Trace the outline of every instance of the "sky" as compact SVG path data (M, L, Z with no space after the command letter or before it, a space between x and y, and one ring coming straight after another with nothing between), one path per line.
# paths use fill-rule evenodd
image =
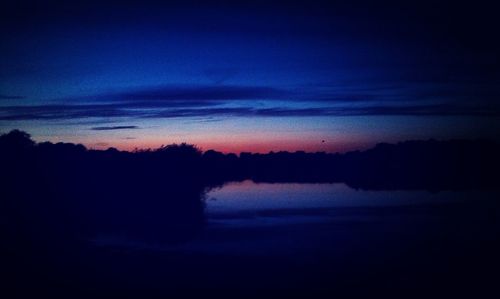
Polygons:
M335 152L367 148L379 142L394 142L411 139L489 138L498 140L500 109L500 43L497 38L500 22L493 7L481 1L465 4L442 1L403 3L395 1L239 1L116 1L7 1L0 3L0 133L19 128L26 131L37 141L82 143L89 148L102 149L113 147L125 150L153 148L172 143L186 142L195 144L204 150L214 149L226 152L298 150Z

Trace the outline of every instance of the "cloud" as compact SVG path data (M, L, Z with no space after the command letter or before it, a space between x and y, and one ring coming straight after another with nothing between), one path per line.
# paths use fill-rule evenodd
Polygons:
M432 116L500 116L500 109L495 106L444 104L415 104L399 105L375 104L359 106L347 105L331 107L298 108L280 107L262 108L250 106L244 107L187 107L181 108L156 106L131 109L127 104L101 105L90 105L63 105L29 106L14 106L0 107L0 120L8 121L17 120L41 120L87 118L95 117L106 118L132 117L140 119L151 118L178 118L201 117L232 117L236 116L245 117L253 116L268 117L303 117L326 116L352 116L385 115ZM105 130L136 129L135 126L111 126L107 127L94 127L93 130Z
M139 129L139 127L137 126L102 126L100 127L92 127L91 130L96 130L100 131L105 130L116 130L133 129Z
M17 95L12 95L0 94L0 100L14 100L23 99L26 97Z
M124 101L206 101L229 100L244 100L259 99L282 98L289 94L287 91L267 86L247 86L225 85L217 85L213 86L171 86L157 87L134 91L111 94L106 97L109 99Z
M72 119L96 117L106 117L104 118L131 116L139 116L138 112L131 109L127 109L128 105L118 104L80 104L78 105L44 105L22 106L6 106L0 107L0 120L38 120L67 119Z
M66 103L87 103L91 102L105 104L122 103L126 103L131 106L134 105L138 107L145 106L153 106L157 105L167 107L211 106L221 104L221 102L237 100L262 100L287 99L293 95L291 91L268 86L250 86L228 85L199 85L195 86L181 85L166 85L133 90L129 90L113 92L103 92L98 94L83 96L76 96L59 99L59 102Z
M224 85L207 85L199 86L171 85L169 86L160 86L127 91L113 92L106 92L98 94L83 96L68 97L57 100L58 105L45 106L45 110L55 109L54 110L76 111L85 106L90 109L143 109L166 108L209 107L221 105L231 101L275 100L280 99L292 99L292 91L265 86L246 86ZM27 111L29 109L19 107L19 110L23 109Z
M99 118L113 119L129 117L138 119L151 118L165 118L200 117L210 118L238 116L285 117L320 116L394 115L435 116L463 115L486 116L500 116L500 106L494 101L472 100L472 91L477 90L477 94L484 93L483 98L490 94L491 88L480 86L474 86L470 88L454 89L445 84L430 85L392 84L394 85L369 84L363 85L358 82L345 85L304 86L294 90L288 90L263 86L243 86L221 85L199 86L168 86L102 94L90 97L73 98L69 104L0 106L0 120L7 121L40 120L69 120ZM119 127L96 127L92 130L109 130L130 129Z
M127 109L182 108L212 107L221 106L233 102L246 102L251 105L251 101L287 101L295 103L322 103L326 105L369 104L374 105L386 103L393 105L404 103L422 104L426 102L434 103L441 102L454 102L458 104L466 104L472 101L479 103L491 103L500 95L498 91L489 84L479 83L466 85L453 83L417 83L405 80L389 84L381 82L367 83L361 81L312 85L304 85L293 88L280 88L269 86L221 85L205 85L197 86L175 85L159 86L127 91L110 92L87 96L61 99L62 103L72 103L75 108L75 103L86 104L92 103Z

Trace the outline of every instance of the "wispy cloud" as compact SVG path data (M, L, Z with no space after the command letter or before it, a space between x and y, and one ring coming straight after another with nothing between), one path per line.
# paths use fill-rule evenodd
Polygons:
M26 97L17 95L12 95L0 94L0 100L16 100L23 99Z
M283 98L290 95L289 91L267 86L249 86L227 85L188 86L184 85L168 85L164 86L151 87L138 90L101 94L93 97L99 99L110 101L131 102L158 102L183 103L187 101L196 101L199 103L210 101L268 99Z
M500 93L497 88L488 84L472 83L465 85L450 83L418 83L402 80L391 83L377 83L351 82L344 84L333 84L303 85L298 87L280 88L268 86L222 85L217 84L196 86L182 85L175 85L155 86L141 89L112 92L108 92L87 96L62 99L62 103L74 103L86 104L90 103L126 105L130 108L158 108L211 107L225 104L229 102L270 101L285 101L311 103L310 102L336 104L360 103L377 104L388 102L395 104L416 102L421 103L426 101L434 103L441 102L455 102L463 105L471 101L483 103L499 97Z
M98 127L92 127L91 130L103 131L104 130L118 130L135 129L139 129L139 127L137 126L102 126Z
M0 120L34 120L39 119L43 120L60 119L74 119L96 117L106 117L104 118L131 116L138 116L139 114L131 109L126 109L130 106L121 104L80 104L78 105L44 105L22 106L6 106L0 107Z
M347 86L321 86L305 88L298 90L288 90L262 86L240 86L218 85L193 87L185 86L170 86L103 94L90 97L72 99L71 104L31 105L0 106L0 120L6 121L39 120L68 120L96 118L112 119L129 117L138 119L151 118L173 118L200 117L211 118L236 116L287 117L316 116L396 115L437 116L459 115L500 116L500 106L493 101L472 101L471 90L455 90L445 86L418 88L396 84L387 86ZM93 127L92 130L109 130L132 129L128 126ZM487 88L484 92L487 97L490 93Z
M141 119L150 118L178 118L201 117L232 117L236 116L243 117L255 116L262 117L303 117L326 116L350 116L373 115L400 115L423 116L451 116L455 115L472 116L500 116L500 110L494 107L448 104L429 104L385 105L353 106L347 105L331 107L297 108L282 107L260 108L248 106L244 107L208 107L166 108L132 109L126 104L116 104L114 105L86 105L70 106L58 105L36 106L20 106L0 107L0 120L35 120L68 119L97 117L108 118L131 117ZM104 127L93 127L92 130L106 130L137 129L137 126L108 126Z

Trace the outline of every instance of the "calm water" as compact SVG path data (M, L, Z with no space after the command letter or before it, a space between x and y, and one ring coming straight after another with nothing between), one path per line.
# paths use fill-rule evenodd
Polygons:
M289 253L304 254L304 251L332 250L331 246L339 248L338 242L361 228L375 229L379 233L385 234L406 232L408 225L414 231L422 233L427 230L429 225L439 224L443 216L440 212L450 206L473 201L484 201L492 198L496 195L485 192L455 192L449 191L433 193L428 191L377 191L355 190L342 183L329 184L321 183L257 183L248 180L241 182L232 182L211 190L205 196L205 206L206 225L201 233L190 240L179 244L162 244L153 240L135 240L126 235L112 236L100 236L94 240L97 245L123 246L137 249L226 254L261 255L284 254Z
M140 294L146 290L168 294L172 292L190 292L214 295L264 297L318 297L330 298L341 293L363 297L373 294L390 293L398 299L418 290L423 295L439 291L445 297L451 290L457 294L477 295L478 289L487 295L495 284L494 277L486 273L496 269L492 258L497 256L498 226L498 204L494 202L495 194L486 192L368 191L352 189L343 184L266 184L246 181L226 184L205 194L205 224L199 233L182 242L173 244L153 240L139 240L125 234L97 236L92 242L97 251L84 265L92 284L115 282L117 289L127 293L137 289Z
M440 203L447 202L451 200L462 200L471 196L472 192L443 192L433 193L426 191L366 191L353 189L342 183L257 183L250 180L229 183L208 193L207 211L209 215L221 212L255 211L289 209L328 208L341 207L365 207L388 206L397 206Z

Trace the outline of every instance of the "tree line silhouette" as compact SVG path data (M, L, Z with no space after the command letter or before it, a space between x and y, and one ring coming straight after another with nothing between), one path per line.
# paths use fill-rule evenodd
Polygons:
M19 181L25 182L36 173L40 175L37 181L51 178L52 182L64 182L71 177L71 184L67 185L59 184L57 189L74 187L74 183L101 183L110 184L130 181L136 184L145 182L166 184L173 183L177 186L188 186L192 189L201 189L231 181L251 179L257 182L343 182L354 188L369 189L423 189L434 190L478 188L496 188L493 174L500 165L500 144L489 140L407 141L395 144L381 143L368 150L343 153L272 152L264 154L242 152L239 156L232 153L226 154L213 150L202 152L194 145L186 144L173 144L153 150L139 150L132 152L120 151L114 148L103 150L89 150L80 144L43 142L35 143L27 133L17 130L0 136L0 158L4 167L3 174L11 178L19 172L26 178Z
M201 152L196 146L187 144L173 144L154 150L142 150L133 152L119 151L113 148L105 150L90 150L79 144L66 143L34 142L26 132L15 130L0 136L0 172L3 227L7 227L13 238L24 235L15 232L21 230L51 232L52 238L43 234L31 233L50 243L91 235L108 231L125 231L141 237L157 238L157 228L162 227L162 235L169 242L178 242L198 232L203 225L203 198L206 191L225 182L250 179L256 182L343 182L354 188L378 190L413 189L424 189L432 191L474 189L499 189L494 174L500 167L500 147L498 143L483 140L467 141L463 140L441 141L408 141L395 144L380 143L370 150L342 153L271 152L267 154L243 153L239 155L222 153L212 150Z
M491 141L477 140L429 141L408 141L395 144L382 143L369 150L344 153L271 152L267 154L243 153L239 155L222 153L212 150L202 152L195 146L187 144L173 144L156 149L127 152L111 148L107 150L90 150L81 145L68 143L34 142L26 132L15 130L0 136L0 220L2 268L9 276L6 285L19 290L25 289L24 284L36 284L51 291L63 281L65 274L51 272L65 267L69 260L72 267L79 267L75 261L90 259L87 241L99 235L123 235L129 238L175 245L190 239L201 233L206 222L204 214L204 196L207 190L230 181L252 180L258 182L343 182L354 188L371 189L426 189L432 191L470 189L499 189L493 174L500 168L499 144ZM67 282L66 289L85 288L77 278ZM198 269L188 261L192 269Z

